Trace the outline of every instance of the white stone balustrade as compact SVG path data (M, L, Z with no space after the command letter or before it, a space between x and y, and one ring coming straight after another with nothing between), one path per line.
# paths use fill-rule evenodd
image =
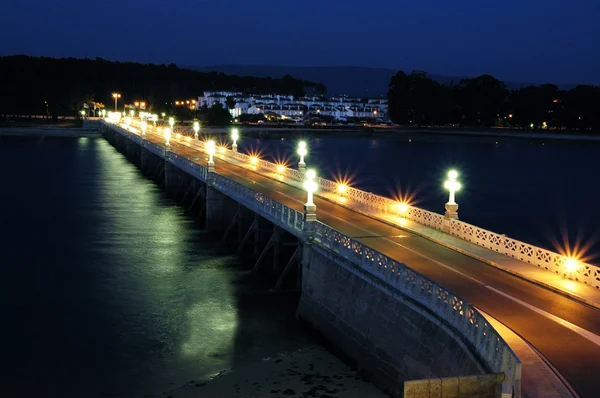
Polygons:
M389 284L406 296L418 302L449 323L461 335L465 336L493 372L504 373L509 384L513 391L520 391L522 364L516 355L498 333L478 310L467 302L432 280L406 266L318 221L314 230L314 243L329 250Z

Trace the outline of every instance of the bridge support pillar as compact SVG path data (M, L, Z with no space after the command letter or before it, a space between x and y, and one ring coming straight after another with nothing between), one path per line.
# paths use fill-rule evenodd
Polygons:
M140 165L141 161L141 151L140 153L141 148L138 144L132 141L128 140L127 140L125 144L126 150L126 157L133 163L137 166Z
M152 153L146 149L142 147L140 150L140 168L144 174L147 174L154 170L155 166L155 162L153 162L153 157L154 157Z
M206 195L206 229L213 231L218 231L222 230L223 226L224 201L225 199L223 194L222 194L209 184L207 184ZM210 182L210 176L209 179Z
M180 170L170 162L169 162L167 157L164 162L164 186L165 192L169 197L175 194L178 187L180 183Z

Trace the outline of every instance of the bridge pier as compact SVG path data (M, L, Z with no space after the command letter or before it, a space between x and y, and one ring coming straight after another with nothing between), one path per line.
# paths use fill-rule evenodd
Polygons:
M128 140L127 140L125 144L125 154L126 158L132 162L132 163L138 167L141 167L141 154L142 148L136 143L132 141Z
M158 158L151 152L145 148L141 148L140 155L140 169L145 175L149 175L156 166Z
M167 196L173 197L180 183L180 175L182 172L179 168L172 164L167 157L164 161L164 190Z

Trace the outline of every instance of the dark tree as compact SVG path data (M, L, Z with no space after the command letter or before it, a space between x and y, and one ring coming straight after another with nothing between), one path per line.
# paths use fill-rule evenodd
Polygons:
M217 103L209 108L207 108L205 112L200 115L200 119L205 123L202 124L209 126L228 126L231 122L231 115L229 111L223 107L221 103Z
M509 91L504 83L490 75L482 75L472 79L462 79L459 83L456 92L456 99L466 123L471 125L490 126L494 125L508 97Z
M115 105L111 93L118 92L123 95L119 100L119 108L135 101L145 101L152 112L175 112L174 101L196 98L204 91L238 91L260 94L280 94L302 96L306 92L326 92L323 84L295 79L289 75L279 79L229 75L213 72L204 73L180 68L175 64L163 65L111 62L98 58L93 60L87 59L34 57L22 56L0 57L0 115L19 115L46 114L46 101L51 115L77 115L84 102L95 101L105 104L107 109L112 110ZM176 112L190 112L182 109Z
M234 97L230 96L229 95L226 99L226 104L228 109L234 109L237 102L236 101Z

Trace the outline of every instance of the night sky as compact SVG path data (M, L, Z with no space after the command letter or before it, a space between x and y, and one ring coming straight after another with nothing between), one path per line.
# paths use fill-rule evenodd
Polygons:
M579 83L600 84L600 2L596 0L435 0L413 1L389 0L370 1L358 0L259 0L97 1L65 0L9 0L2 5L0 32L0 55L17 54L84 57L101 57L111 60L206 66L224 64L306 66L363 66L402 69L421 69L433 74L468 76L488 73L507 81L562 84Z

